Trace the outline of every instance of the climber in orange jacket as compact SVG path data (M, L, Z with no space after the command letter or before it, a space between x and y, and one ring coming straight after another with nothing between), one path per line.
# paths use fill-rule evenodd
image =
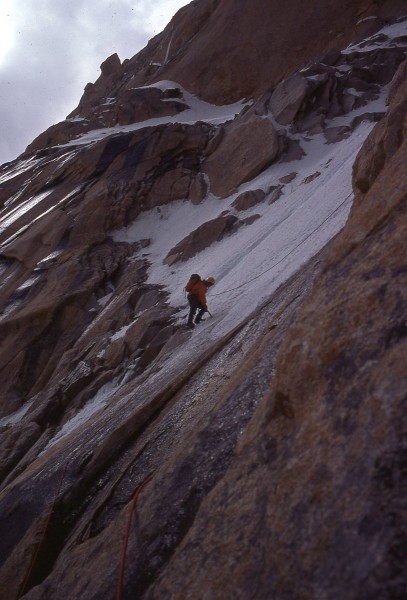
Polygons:
M192 274L185 288L190 308L187 325L191 328L194 328L194 317L197 310L198 312L195 318L195 323L197 324L201 322L204 313L208 311L206 296L207 289L215 284L215 279L212 277L202 280L200 275Z

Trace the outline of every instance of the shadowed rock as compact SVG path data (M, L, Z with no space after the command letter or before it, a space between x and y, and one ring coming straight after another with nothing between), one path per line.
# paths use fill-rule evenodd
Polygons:
M164 260L165 264L171 265L179 261L185 261L192 257L209 246L213 243L222 239L222 238L235 232L239 224L239 219L235 216L230 214L226 214L201 225L182 240L169 252Z
M278 85L272 95L270 101L270 107L277 121L284 125L292 122L294 119L302 103L307 95L309 88L308 81L298 74L296 74L286 80L285 80Z
M234 201L231 206L239 211L243 211L247 210L260 203L265 199L266 194L263 190L259 189L260 190L251 190L243 193L238 196Z
M204 165L204 169L209 177L211 192L220 197L225 197L232 193L239 185L253 178L274 161L278 154L279 148L277 135L271 121L249 114L237 118L231 123L225 126L224 133L217 148L212 152Z

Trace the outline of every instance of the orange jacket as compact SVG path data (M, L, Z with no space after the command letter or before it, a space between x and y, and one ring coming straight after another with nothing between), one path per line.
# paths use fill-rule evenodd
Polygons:
M189 293L194 294L202 305L206 306L207 302L206 297L206 293L207 287L203 280L199 280L192 284L193 285L188 286L188 289Z

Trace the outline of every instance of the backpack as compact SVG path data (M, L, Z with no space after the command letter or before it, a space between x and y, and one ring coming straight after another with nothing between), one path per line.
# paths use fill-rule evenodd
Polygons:
M197 282L201 280L201 279L200 275L196 274L192 274L186 286L185 285L185 290L187 293L191 292L192 289Z

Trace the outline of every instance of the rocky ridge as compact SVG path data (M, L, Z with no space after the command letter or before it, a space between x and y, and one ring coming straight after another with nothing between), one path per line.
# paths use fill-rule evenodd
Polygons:
M1 334L2 379L1 510L3 525L0 577L11 597L52 598L61 593L75 599L112 596L129 503L137 485L153 472L153 478L140 499L138 522L131 536L123 597L180 597L180 588L196 598L297 597L352 597L397 597L404 584L399 567L403 519L401 508L402 436L397 424L405 394L402 364L405 337L402 250L405 192L406 30L401 21L341 51L334 49L274 86L245 103L217 109L192 97L180 83L166 82L115 93L122 67L115 57L103 63L101 80L89 88L73 116L36 140L26 153L0 171L2 303ZM173 290L150 277L158 242L147 235L129 236L134 223L146 235L150 214L154 228L162 221L162 237L174 206L185 198L203 217L177 241L172 234L160 259L176 281L219 244L232 249L245 231L263 232L266 210L282 211L295 191L316 190L340 167L330 156L302 180L297 177L310 149L323 138L328 149L357 140L378 121L355 162L353 181L355 200L347 227L326 249L309 251L301 268L272 283L264 300L244 311L244 294L238 320L222 328L210 324L197 345L182 326ZM203 30L207 12L228 5L193 2ZM381 99L391 80L388 114ZM191 111L200 109L206 117L191 124ZM32 559L42 532L45 537L34 565ZM54 494L52 521L44 528ZM390 507L381 514L373 502ZM314 327L322 305L325 317ZM398 518L388 526L389 511ZM389 1L382 10L395 10Z

